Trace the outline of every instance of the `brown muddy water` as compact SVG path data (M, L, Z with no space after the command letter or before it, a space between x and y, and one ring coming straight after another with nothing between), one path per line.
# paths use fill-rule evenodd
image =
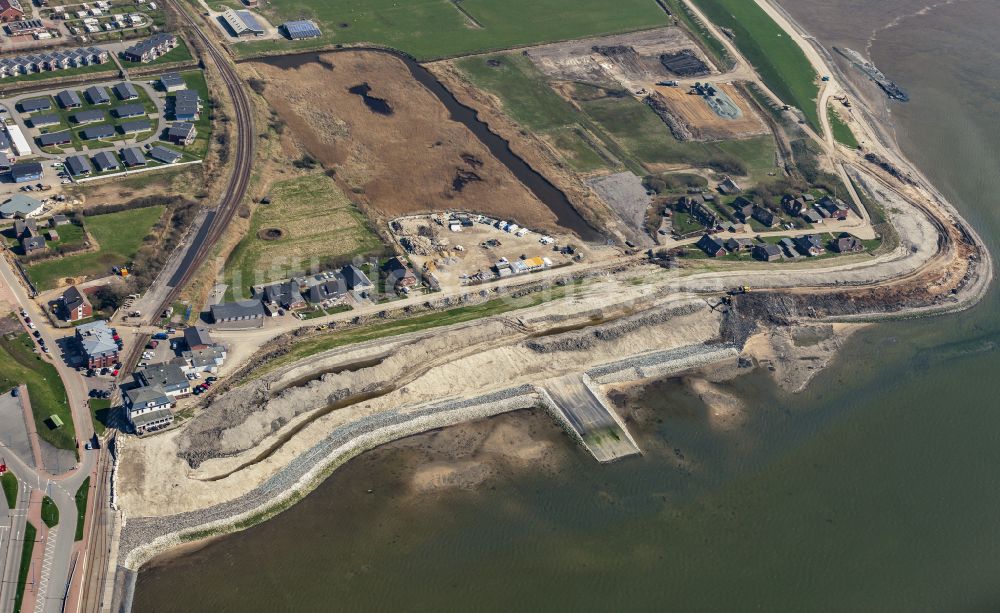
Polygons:
M478 486L415 490L412 485L424 466L466 462L444 450L476 445L476 439L441 441L440 452L393 446L358 457L296 506L263 525L220 540L182 558L143 570L138 581L134 611L328 611L332 610L483 611L541 610L614 611L995 611L1000 609L1000 376L1000 294L994 289L978 308L950 316L882 324L854 335L833 365L798 396L784 395L761 371L721 385L745 405L740 426L719 429L698 396L677 379L656 383L626 400L631 427L646 455L605 466L597 465L541 416L512 415L535 439L554 443L546 461L498 464ZM903 148L980 231L996 254L1000 232L1000 88L999 5L993 0L966 0L944 4L879 31L871 50L877 64L911 94L911 102L890 107ZM929 1L787 0L787 9L825 43L862 47L871 30L922 9ZM449 430L407 440L420 448Z

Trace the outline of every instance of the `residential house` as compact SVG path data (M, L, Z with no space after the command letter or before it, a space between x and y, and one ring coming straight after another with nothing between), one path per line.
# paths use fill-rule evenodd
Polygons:
M279 308L290 309L296 309L306 306L305 301L300 291L298 283L291 280L266 286L261 289L259 294L264 304L270 307L272 311Z
M65 163L65 167L72 176L76 177L88 175L93 171L92 167L89 161L85 156L79 155L73 155L66 158Z
M155 160L167 164L177 163L182 157L180 153L159 145L154 145L149 151L149 156Z
M818 237L813 234L795 237L794 242L799 252L810 257L819 255L823 253L824 249Z
M106 117L103 111L95 109L88 109L75 113L72 117L73 121L78 124L86 124L101 121Z
M121 122L118 127L121 132L127 135L132 134L136 134L149 131L153 129L152 123L146 119L140 119L136 120L133 120Z
M44 115L36 115L31 117L30 121L33 128L42 128L60 124L62 120L60 116L55 114L48 114Z
M417 278L409 267L399 257L395 257L388 260L382 268L386 276L386 286L396 288L414 286L417 282Z
M101 151L92 157L93 162L99 172L105 172L115 170L119 168L119 162L113 153L105 151Z
M754 245L754 241L750 238L738 237L736 238L730 238L726 240L724 244L726 249L730 252L734 253L737 252L747 251L751 250Z
M743 223L748 223L753 213L755 205L752 201L742 196L740 196L733 201L731 205L734 209L734 214L737 219Z
M129 103L131 104L126 104L115 107L112 110L113 115L118 118L129 118L133 117L144 116L146 112L144 105L139 103Z
M22 194L14 194L0 206L0 218L11 219L15 217L25 219L40 215L43 209L41 202L29 196Z
M164 91L169 92L175 92L186 88L186 82L176 73L167 73L160 76L160 84Z
M113 87L113 91L120 100L133 100L138 98L139 96L137 89L131 82L122 82L117 84Z
M754 245L752 252L752 257L757 260L768 262L776 261L781 259L781 249L776 245L766 243Z
M717 257L725 255L726 251L723 242L718 238L708 234L704 234L696 245L711 257Z
M84 94L91 105L99 105L110 104L111 99L107 91L104 87L92 86L84 90Z
M818 224L822 223L824 218L817 211L813 209L805 209L801 214L802 219L811 224Z
M360 298L367 292L371 290L374 286L363 271L353 265L346 265L341 270L347 290L353 293L356 297Z
M70 224L71 223L69 219L66 215L62 214L55 214L50 218L48 222L49 226L54 228L58 226Z
M848 235L843 235L834 241L831 246L833 250L838 253L846 253L859 252L864 250L864 245L858 238Z
M45 134L41 134L37 139L38 144L42 147L56 147L67 144L72 143L72 133L68 130L57 132L50 132Z
M92 316L92 306L86 296L75 286L71 286L58 298L57 312L57 316L61 319L68 322L75 322L80 321Z
M167 131L167 141L182 146L187 146L193 143L196 137L197 132L194 124L185 122L179 122L172 125Z
M260 300L248 300L242 301L210 305L210 314L213 322L217 324L238 323L242 324L251 323L262 323L265 313L263 306Z
M189 350L195 350L208 348L215 344L209 333L208 329L202 326L190 326L184 330L183 335L187 346Z
M0 22L6 23L19 21L24 18L25 13L19 0L0 0Z
M22 113L32 113L45 110L50 110L52 106L51 100L46 97L44 98L32 98L21 100L17 105Z
M768 209L758 206L753 209L752 218L756 220L766 227L771 228L778 224L778 219L776 215Z
M176 35L165 33L157 33L151 37L134 44L126 48L122 54L124 59L128 61L135 62L147 63L167 53L178 45L178 41Z
M25 255L30 255L45 250L47 247L45 239L40 236L33 236L29 237L25 237L21 239L21 245Z
M181 357L184 363L182 370L187 374L205 372L215 373L224 364L227 354L225 348L221 345L213 345L200 349L190 349L182 352Z
M842 201L836 198L826 195L817 202L817 208L827 212L829 217L840 220L846 219L850 208Z
M742 189L733 179L727 176L719 183L717 187L720 192L726 195L734 195L740 193Z
M102 125L93 126L85 129L80 132L81 137L85 140L96 140L114 137L116 131L114 126L109 124L100 124Z
M134 167L146 165L146 160L141 149L137 147L129 147L121 150L120 153L122 159L127 167Z
M38 235L38 230L37 221L34 219L21 220L23 219L15 219L14 228L15 237L19 239L21 238L30 237Z

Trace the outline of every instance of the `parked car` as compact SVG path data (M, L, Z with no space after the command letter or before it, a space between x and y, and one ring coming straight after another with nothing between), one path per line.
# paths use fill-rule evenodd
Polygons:
M19 395L19 389L18 387L14 387L11 391L11 395L14 397L18 397Z
M214 376L210 376L206 378L207 383L208 382L216 382L218 379L218 377Z
M41 336L40 331L36 330L33 332L33 336L36 338L40 338Z

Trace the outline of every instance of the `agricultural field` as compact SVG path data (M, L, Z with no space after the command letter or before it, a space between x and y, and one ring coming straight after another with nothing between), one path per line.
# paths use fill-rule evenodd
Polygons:
M819 121L816 101L818 94L817 76L803 52L755 2L744 0L693 0L715 25L731 29L735 34L734 42L743 54L756 69L764 82L777 96L787 103L799 108L813 128L819 130Z
M54 366L43 360L37 351L33 339L20 329L13 315L1 325L5 331L0 337L0 389L8 390L23 382L27 386L36 428L41 438L59 449L75 450L76 436L65 388ZM51 415L57 415L64 424L55 429L48 420Z
M264 41L243 43L237 46L241 54L246 55L280 48L313 47L334 43L375 43L408 52L422 61L555 41L644 29L667 24L667 16L653 0L622 0L612 3L602 0L578 0L570 4L564 0L464 0L457 2L446 0L417 0L410 2L391 0L273 0L261 11L271 22L277 24L290 19L312 18L324 32L322 38L292 43L285 41Z
M286 278L315 266L325 267L346 262L357 256L380 253L385 249L376 235L371 232L363 215L327 175L316 173L274 184L270 192L270 204L258 206L252 215L250 230L229 257L224 273L227 284L245 289L251 285Z
M89 217L85 218L85 227L99 246L99 250L46 261L27 267L28 276L39 290L49 289L57 286L60 280L69 277L99 277L110 273L110 268L128 263L138 250L154 225L162 217L165 207L154 206Z

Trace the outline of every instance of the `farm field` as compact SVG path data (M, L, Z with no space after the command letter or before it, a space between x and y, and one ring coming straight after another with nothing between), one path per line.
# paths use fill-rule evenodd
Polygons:
M165 210L164 206L154 206L89 217L85 218L85 226L100 248L96 251L46 261L27 267L28 276L39 290L55 288L59 280L68 277L95 277L109 274L112 267L121 265L129 261L138 250L152 227L160 218Z
M22 382L27 386L36 429L40 437L57 448L73 450L76 445L75 431L66 393L55 367L43 360L35 350L35 343L12 317L2 324L5 330L14 330L0 335L0 389L9 390ZM47 422L50 415L57 415L64 425L53 429Z
M329 266L346 263L356 256L380 253L384 248L377 236L370 231L362 214L327 175L318 173L275 183L270 192L271 204L258 206L252 217L250 230L229 257L224 274L226 281L232 287L247 289L252 285L285 278L306 271L312 266Z
M275 0L261 10L271 22L277 24L290 19L312 18L324 32L321 38L291 43L284 41L247 42L236 46L245 55L277 49L311 48L332 43L371 43L383 45L408 52L422 61L561 40L636 30L664 25L668 18L653 0L622 0L612 3L601 0L579 0L571 4L565 0L464 0L460 3L444 0L416 0L404 3L393 0Z
M714 24L731 29L735 34L734 42L743 54L756 69L767 86L782 100L800 109L814 129L820 129L816 100L818 93L817 76L803 52L756 3L745 0L693 0Z

